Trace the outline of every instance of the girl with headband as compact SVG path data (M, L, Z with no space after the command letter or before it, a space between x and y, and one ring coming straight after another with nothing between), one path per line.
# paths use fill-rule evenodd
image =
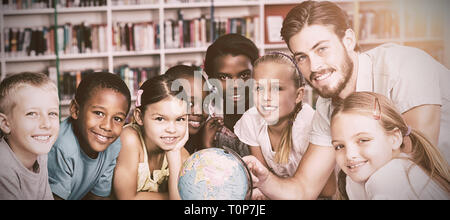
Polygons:
M249 109L236 124L234 127L234 131L241 141L249 145L252 156L256 157L258 161L277 175L281 177L289 177L293 176L304 153L309 143L309 133L311 129L311 123L314 113L312 107L305 103L302 103L304 92L304 81L301 74L297 68L291 57L283 53L276 52L263 56L257 60L254 65L254 100L255 106ZM256 189L254 199L265 198Z

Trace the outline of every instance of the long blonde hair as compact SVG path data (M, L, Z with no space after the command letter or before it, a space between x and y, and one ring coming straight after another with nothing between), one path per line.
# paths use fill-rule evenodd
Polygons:
M296 104L294 111L290 115L288 124L282 131L280 142L276 152L274 160L278 163L284 164L288 163L289 159L289 155L293 146L292 139L292 129L293 123L298 114L302 108L302 101ZM297 89L304 86L304 82L303 77L298 68L293 58L288 55L281 52L273 52L263 56L256 60L254 66L267 62L272 62L286 65L292 70L288 72L292 75L295 88Z
M409 159L420 167L434 180L440 184L443 189L449 191L450 187L449 183L450 177L450 173L448 164L438 149L420 132L409 127L408 126L400 113L395 109L394 105L389 99L382 95L371 92L355 92L342 101L334 110L331 117L331 123L333 123L333 118L340 113L348 112L368 115L376 117L379 121L380 125L384 128L385 132L390 132L398 128L401 132L405 139L410 138L412 151ZM338 189L344 198L345 183L345 175L339 174ZM401 145L400 149L405 149L405 140Z

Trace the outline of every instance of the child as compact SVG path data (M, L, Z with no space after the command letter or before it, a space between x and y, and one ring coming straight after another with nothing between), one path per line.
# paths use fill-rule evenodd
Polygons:
M55 141L57 137L59 129L59 102L57 88L46 75L34 73L21 73L9 77L3 80L0 85L0 128L2 133L0 143L0 200L40 200L44 199L49 200L53 199L48 179L47 160L47 154Z
M292 176L295 172L302 155L305 152L308 145L308 135L311 128L310 123L313 117L314 111L308 104L302 103L304 88L304 83L302 77L290 57L282 53L272 53L259 58L255 63L254 73L255 87L255 102L256 106L249 109L235 125L235 132L239 139L250 146L250 150L253 156L257 157L265 166L271 168L278 176L285 177Z
M258 59L255 63L254 71L255 89L255 107L250 108L235 125L234 130L239 139L250 146L250 150L252 155L259 159L260 162L270 169L277 175L281 177L289 177L293 176L303 155L307 148L309 141L309 133L311 129L311 121L315 112L310 105L302 102L304 90L304 81L293 60L287 55L278 52L266 55Z
M205 58L204 69L209 79L215 79L220 81L220 85L211 84L216 86L220 86L222 90L220 91L223 95L224 109L224 113L223 117L213 114L211 119L205 125L205 137L209 140L207 147L215 146L219 147L226 146L231 148L242 156L249 155L249 151L248 146L244 144L233 134L234 126L241 117L243 113L250 107L249 90L243 94L238 94L239 88L239 84L229 80L239 80L246 81L252 78L253 63L259 56L259 51L252 41L238 34L228 34L220 37L211 45L208 47ZM234 106L232 113L226 111L231 105ZM244 109L240 113L238 109Z
M139 89L134 113L135 123L130 124L125 127L121 136L123 145L119 155L117 165L114 174L114 192L118 199L180 199L178 192L178 175L183 161L190 155L183 146L187 142L189 135L189 128L187 122L188 118L187 113L187 103L182 100L185 91L181 89L177 90L172 89L173 79L165 74L147 80Z
M438 150L419 132L407 125L401 115L395 108L393 103L382 95L370 92L356 92L347 97L332 113L331 124L332 143L336 151L336 162L346 175L346 185L339 187L343 198L356 199L442 199L446 200L450 199L449 188L449 182L450 178L448 164ZM343 178L340 183L344 184ZM410 152L405 151L410 148Z
M55 199L73 200L86 199L103 199L110 195L113 171L116 164L116 159L121 148L120 135L131 104L131 98L129 90L121 78L115 74L104 72L98 72L85 75L76 91L75 98L70 105L70 117L62 122L58 138L49 154L49 180Z
M190 104L189 120L188 124L189 128L189 139L184 147L190 154L194 153L194 152L204 148L206 144L203 139L204 124L208 116L208 114L203 110L203 106L208 107L208 103L203 103L204 100L208 93L206 90L204 92L203 88L205 81L200 71L196 71L194 67L183 65L178 65L169 69L165 74L173 80L178 81L185 88L189 88L186 92L190 92Z

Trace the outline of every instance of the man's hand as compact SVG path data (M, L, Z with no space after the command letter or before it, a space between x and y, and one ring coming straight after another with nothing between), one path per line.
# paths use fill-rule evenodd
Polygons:
M256 188L264 184L270 174L270 171L255 157L250 155L242 158L247 165L249 169L252 176L253 184Z

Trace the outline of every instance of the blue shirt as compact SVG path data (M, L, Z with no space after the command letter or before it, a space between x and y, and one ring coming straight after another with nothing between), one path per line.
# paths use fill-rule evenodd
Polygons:
M61 123L58 138L50 151L48 155L48 169L49 181L52 192L63 199L68 200L77 200L81 199L89 192L102 197L106 197L110 195L112 183L112 178L117 158L121 148L120 137L115 141L104 151L99 153L97 158L93 159L87 156L81 148L78 140L74 133L71 122L67 119Z

